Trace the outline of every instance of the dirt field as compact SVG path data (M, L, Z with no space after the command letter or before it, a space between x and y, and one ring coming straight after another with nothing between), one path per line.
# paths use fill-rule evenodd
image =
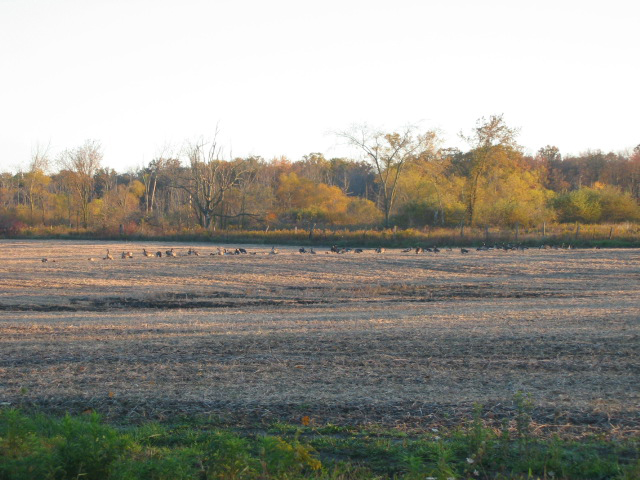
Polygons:
M55 412L94 409L117 421L137 421L143 418L168 418L177 414L210 413L232 421L281 419L293 422L308 414L314 422L375 423L421 428L467 420L475 401L483 405L485 418L497 420L513 413L515 392L530 393L539 429L603 430L620 434L638 433L640 421L640 250L546 250L471 252L464 256L457 250L416 255L399 251L329 254L319 247L317 255L300 254L294 248L280 248L280 254L270 256L268 247L246 246L248 255L210 256L217 245L195 245L201 256L187 256L188 244L120 244L112 242L0 241L0 403L39 408ZM179 257L144 258L141 249L164 251L173 245ZM120 259L122 250L132 250L134 259ZM102 260L108 247L115 260Z

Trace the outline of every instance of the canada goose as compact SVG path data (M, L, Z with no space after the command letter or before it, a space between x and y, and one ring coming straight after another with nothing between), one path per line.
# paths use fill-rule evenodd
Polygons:
M354 251L354 253L358 254L359 253L363 253L363 249L359 248L356 248Z
M154 257L154 254L150 252L149 252L145 249L143 247L143 255L146 257Z
M461 253L464 254L468 254L469 252L469 250L464 248L461 248Z
M238 248L239 253L242 254L247 254L247 250L243 248Z
M338 253L340 250L337 245L332 245L330 251L334 253Z
M109 249L107 249L107 252L105 258L104 256L104 260L113 260L113 256L110 253Z
M307 252L304 247L300 248L299 249L299 253L303 254L306 253L307 253Z
M42 258L42 263L44 263L48 262L48 259L46 258Z
M129 258L133 258L133 253L129 251L123 251L121 257L122 258L124 259Z
M313 248L314 247L311 247L309 253L312 254L316 254L316 253Z
M439 253L440 251L440 249L436 246L433 247L433 252L435 253Z
M402 253L408 253L412 251L414 249L410 248L406 248L402 250Z
M278 249L275 248L275 246L273 246L270 252L270 254L279 254Z
M378 253L383 253L387 250L383 247L379 247L375 249L375 252Z
M423 251L425 250L421 247L416 247L415 249L415 253L417 254L425 252Z
M190 247L187 253L189 255L199 256L199 254L195 249L191 248Z
M166 256L172 257L176 257L177 255L174 251L174 250L172 247L171 249L166 251Z
M162 253L161 251L157 251L155 255L155 256L159 258L162 257Z

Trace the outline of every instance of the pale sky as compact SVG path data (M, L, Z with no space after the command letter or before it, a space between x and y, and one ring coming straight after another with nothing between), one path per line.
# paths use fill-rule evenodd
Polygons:
M95 138L103 145L104 165L122 171L146 164L170 145L178 149L187 141L211 137L219 124L219 141L235 156L260 155L267 159L284 154L294 161L311 152L322 152L328 158L346 153L331 132L362 122L392 130L410 123L441 130L446 145L463 147L457 136L460 131L469 132L479 117L502 113L509 126L521 128L520 142L530 154L548 144L558 146L564 155L591 149L620 151L640 144L640 3L636 0L539 0L359 1L250 0L174 1L152 0L0 0L0 171L28 165L34 146L50 144L52 155Z

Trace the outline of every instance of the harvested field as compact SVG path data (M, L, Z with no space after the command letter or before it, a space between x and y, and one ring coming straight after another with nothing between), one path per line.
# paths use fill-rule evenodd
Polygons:
M620 435L638 434L640 420L640 250L580 250L474 251L462 256L458 250L419 254L394 251L338 254L299 254L295 248L282 248L276 256L263 246L245 246L250 254L210 256L216 246L198 245L199 256L185 255L192 245L49 241L1 241L0 246L0 403L54 412L96 410L119 422L197 413L212 414L231 421L281 420L296 421L306 415L318 423L370 423L417 428L467 421L474 403L482 403L487 421L513 417L515 393L529 393L534 404L533 417L541 431L608 432ZM155 252L174 247L179 257L144 258L142 248ZM133 259L120 258L122 250L133 251ZM102 260L108 247L115 260Z

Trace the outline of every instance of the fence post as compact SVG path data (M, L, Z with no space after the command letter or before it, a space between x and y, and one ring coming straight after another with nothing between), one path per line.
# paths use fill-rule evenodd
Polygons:
M610 230L609 234L608 239L611 240L613 235L614 228L613 225L610 229Z
M545 237L546 237L546 221L543 222L542 236Z

